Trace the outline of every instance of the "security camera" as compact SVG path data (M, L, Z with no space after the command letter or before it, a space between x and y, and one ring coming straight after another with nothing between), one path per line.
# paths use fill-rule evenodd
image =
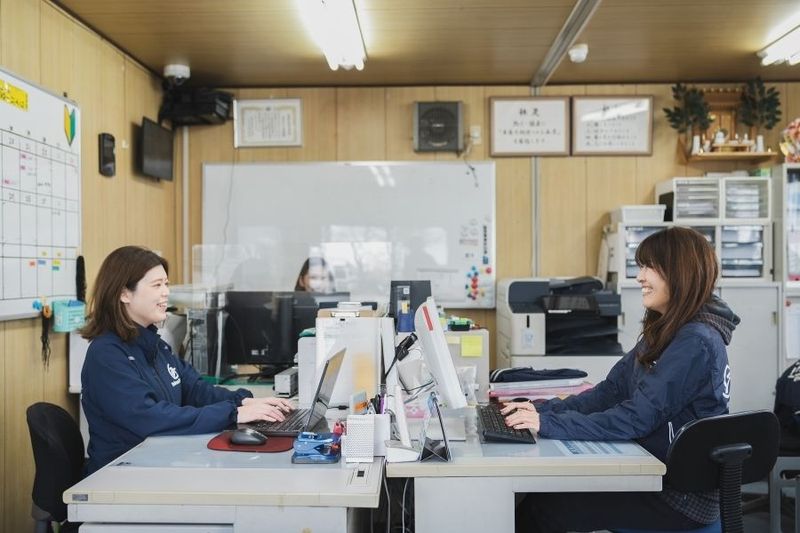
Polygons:
M585 61L587 57L588 53L588 44L583 43L573 45L568 51L569 59L574 63L581 63Z
M179 86L191 77L191 71L189 66L184 64L167 64L164 68L163 73L164 77L170 86Z

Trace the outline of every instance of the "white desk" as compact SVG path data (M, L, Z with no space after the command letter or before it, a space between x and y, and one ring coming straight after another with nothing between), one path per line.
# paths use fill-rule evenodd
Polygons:
M451 531L483 533L514 531L515 493L548 492L660 491L662 477L666 471L665 465L635 443L612 443L620 453L605 455L573 455L558 441L539 439L537 444L482 444L477 438L474 414L466 419L466 442L450 442L453 460L449 462L397 463L387 464L387 477L414 478L414 500L416 533Z
M352 531L358 526L357 508L378 508L383 472L382 458L358 467L339 463L328 465L294 465L290 463L291 452L271 453L223 452L208 450L206 444L213 435L173 437L152 437L118 459L64 492L70 521L85 523L80 532L110 531L141 532L199 531L228 532L296 531L335 532ZM363 476L357 476L358 468L362 468Z

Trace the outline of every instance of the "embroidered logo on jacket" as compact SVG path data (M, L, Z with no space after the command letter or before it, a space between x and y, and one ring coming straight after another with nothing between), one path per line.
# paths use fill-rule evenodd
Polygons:
M724 373L723 382L723 398L730 399L731 374L730 365L726 365Z
M172 383L170 384L174 387L180 384L181 380L178 373L176 368L172 366L171 366L168 362L167 367L168 372L173 379Z

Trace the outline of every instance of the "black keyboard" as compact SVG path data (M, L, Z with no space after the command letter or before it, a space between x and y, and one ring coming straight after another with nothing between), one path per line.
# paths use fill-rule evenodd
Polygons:
M504 417L500 412L501 407L497 404L490 404L486 405L478 405L477 409L479 430L485 442L504 442L527 443L534 444L536 441L532 433L526 429L516 429L506 426Z
M298 409L293 411L281 422L274 422L262 421L249 423L246 425L252 428L267 435L286 434L286 435L297 434L304 430L304 426L308 416L309 409Z

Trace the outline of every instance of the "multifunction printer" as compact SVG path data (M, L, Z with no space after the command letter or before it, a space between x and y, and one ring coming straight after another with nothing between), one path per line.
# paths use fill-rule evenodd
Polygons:
M498 285L497 330L497 352L500 359L509 362L512 356L531 355L605 355L621 354L622 350L617 338L619 316L621 312L620 296L604 288L600 280L591 276L567 279L527 278L502 280Z

